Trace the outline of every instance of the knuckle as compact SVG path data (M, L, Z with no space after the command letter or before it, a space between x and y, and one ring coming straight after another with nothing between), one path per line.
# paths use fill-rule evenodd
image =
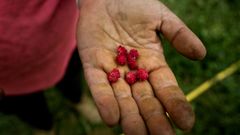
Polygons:
M143 116L145 120L147 120L153 116L158 115L163 115L164 113L163 109L161 105L157 99L152 97L146 97L146 98L140 101L140 107L141 113Z
M147 123L151 118L156 118L153 116L164 116L166 115L159 111L155 111L150 113L145 117L144 118Z
M116 99L120 101L121 100L126 100L130 98L131 98L131 94L129 93L117 93L119 94L115 94Z
M138 99L135 99L139 102L144 102L146 100L153 98L153 95L147 94L143 95L139 95Z
M122 120L129 119L137 117L139 117L139 113L137 112L131 112L129 113L125 114L127 115L122 115L121 118Z

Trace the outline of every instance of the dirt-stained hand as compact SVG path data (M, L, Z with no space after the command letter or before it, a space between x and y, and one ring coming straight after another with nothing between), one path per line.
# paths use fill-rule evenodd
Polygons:
M79 9L80 13L78 25L78 32L77 36L80 55L83 65L85 76L99 111L104 122L109 125L114 125L120 123L126 135L144 135L148 134L155 135L170 135L175 134L173 129L166 114L166 111L176 126L183 130L189 130L193 127L195 119L193 110L178 85L174 75L165 60L161 42L156 32L161 32L177 51L188 58L198 60L204 58L206 51L202 43L194 33L174 14L165 6L157 0L81 0ZM124 78L124 74L129 70L127 66L120 66L115 63L116 49L119 44L124 45L128 50L133 49L137 49L140 54L138 61L140 68L145 68L149 73L149 80L136 83L132 85L127 84ZM116 67L120 69L121 77L116 83L110 84L107 79L107 73Z

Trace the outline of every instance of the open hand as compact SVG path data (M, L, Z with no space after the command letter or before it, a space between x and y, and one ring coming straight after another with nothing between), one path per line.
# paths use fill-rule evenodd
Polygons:
M155 135L169 135L174 134L170 121L166 114L167 113L176 126L183 130L190 130L195 122L194 114L190 105L187 101L183 93L179 87L175 78L171 70L167 64L164 56L161 42L156 33L161 32L177 50L181 54L191 59L202 59L205 55L206 51L201 41L185 25L180 19L173 14L170 10L157 0L80 0L80 15L78 25L78 46L80 55L83 65L85 76L101 116L104 122L109 125L114 125L120 123L125 134L130 135L144 135L148 134ZM128 49L137 49L140 55L137 61L140 68L145 68L149 73L149 77L148 81L138 82L132 85L126 83L124 76L129 70L127 66L120 66L115 63L116 51L116 47L121 44ZM116 83L110 84L107 78L107 73L116 67L120 69L121 77Z

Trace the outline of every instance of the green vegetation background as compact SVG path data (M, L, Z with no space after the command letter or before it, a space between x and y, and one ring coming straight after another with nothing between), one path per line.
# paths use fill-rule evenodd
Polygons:
M163 0L163 2L179 16L200 38L204 43L208 51L206 58L200 62L191 61L181 56L164 40L164 45L166 57L169 64L172 68L180 85L186 94L193 89L206 80L214 76L218 72L222 70L234 62L240 59L240 0L185 0L181 1L175 0ZM239 86L240 80L240 70L238 72L219 83L213 86L210 90L199 97L192 102L196 115L196 122L195 126L189 135L235 135L240 134L238 130L240 126L240 90ZM85 118L78 114L56 90L52 89L46 92L46 94L50 108L53 114L56 123L55 128L59 135L81 135L92 134L101 135L120 134L122 130L118 127L112 129L108 128L103 124L94 125L89 123ZM0 113L0 135L31 135L33 131L30 127L19 120L14 116L7 116ZM185 133L177 131L177 135L181 135Z

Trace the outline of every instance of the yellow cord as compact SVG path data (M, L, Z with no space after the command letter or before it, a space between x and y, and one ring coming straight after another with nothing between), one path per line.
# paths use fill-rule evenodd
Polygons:
M238 70L239 67L240 69L240 60L238 60L238 61L234 63L222 71L217 74L212 78L206 81L202 84L193 90L188 94L187 95L186 97L189 102L190 102L208 90L209 90L209 88L218 82L224 79L232 74Z

